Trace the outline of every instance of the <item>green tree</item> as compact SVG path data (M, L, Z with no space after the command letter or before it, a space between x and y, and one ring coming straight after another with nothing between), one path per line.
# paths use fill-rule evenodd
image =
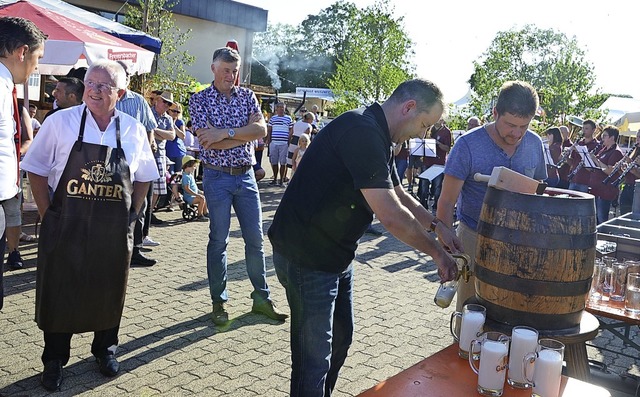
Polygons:
M388 0L384 0L367 8L358 14L349 31L349 36L344 53L339 57L336 72L330 79L328 84L336 96L336 101L334 105L334 113L338 114L355 107L386 99L400 83L413 76L413 68L411 61L413 44L404 29L403 18L394 18L393 9Z
M155 72L147 76L143 75L132 79L132 84L137 91L144 92L155 89L165 89L173 92L175 99L183 103L187 102L190 85L196 82L195 78L186 72L185 65L192 65L196 59L186 51L180 50L190 37L191 29L183 32L176 25L172 14L168 9L175 5L177 1L159 0L139 0L139 5L129 4L126 12L125 24L160 38L163 43L161 52L156 59Z
M544 110L547 123L563 122L566 115L586 115L593 116L597 114L597 107L602 103L604 96L597 90L594 94L595 78L593 67L586 58L575 37L571 38L552 29L540 29L530 24L519 30L511 30L498 33L480 61L474 63L474 71L469 81L474 94L471 106L476 114L486 114L497 96L500 86L507 80L521 80L529 82L538 90L541 106Z

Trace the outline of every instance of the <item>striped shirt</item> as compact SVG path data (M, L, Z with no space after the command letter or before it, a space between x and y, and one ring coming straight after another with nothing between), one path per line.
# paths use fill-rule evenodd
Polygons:
M116 109L133 117L143 124L147 132L148 131L153 131L158 125L153 114L150 106L143 96L137 93L127 89L124 95L116 103Z
M273 115L269 120L268 125L272 127L271 136L271 142L283 142L288 143L289 139L289 131L293 126L293 122L291 117L287 115L280 116L278 115Z

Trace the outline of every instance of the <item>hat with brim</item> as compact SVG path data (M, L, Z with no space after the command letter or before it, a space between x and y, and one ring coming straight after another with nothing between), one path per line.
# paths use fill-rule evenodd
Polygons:
M193 161L199 162L199 160L190 155L187 155L182 158L182 168L184 168L184 167L188 162Z
M161 98L172 105L173 105L174 102L173 95L171 92L167 91L163 91L160 95Z

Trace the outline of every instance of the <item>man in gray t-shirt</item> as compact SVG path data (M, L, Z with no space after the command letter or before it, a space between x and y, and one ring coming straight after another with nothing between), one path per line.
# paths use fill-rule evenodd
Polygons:
M448 227L452 227L454 208L457 204L457 218L461 221L456 231L461 240L465 251L471 258L471 268L473 271L477 235L476 230L484 197L487 187L486 183L473 181L474 173L490 174L495 166L503 166L535 179L542 180L547 179L543 145L539 136L527 129L538 108L538 96L534 88L527 83L514 81L505 83L501 88L493 113L495 121L464 135L458 139L449 155L444 171L445 175L441 193L437 208L437 215ZM468 283L462 283L458 288L457 310L461 310L465 301L475 294L473 277Z

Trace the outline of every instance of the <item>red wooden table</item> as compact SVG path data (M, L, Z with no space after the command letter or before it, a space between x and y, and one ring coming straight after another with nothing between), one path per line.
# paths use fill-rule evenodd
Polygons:
M477 377L470 368L468 361L457 357L458 348L456 343L421 361L415 365L384 381L359 395L361 397L373 397L377 396L392 397L470 397L479 395L476 390L477 382ZM562 376L561 390L560 397L611 397L610 393L605 389L574 378ZM505 383L503 397L531 397L531 389L515 389Z

